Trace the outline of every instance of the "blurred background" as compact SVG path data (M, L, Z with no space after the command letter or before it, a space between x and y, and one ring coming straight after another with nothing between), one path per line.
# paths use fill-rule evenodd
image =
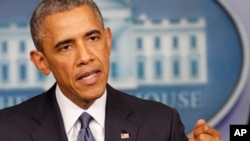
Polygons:
M116 88L141 98L154 100L175 108L179 111L188 135L198 118L203 118L222 133L222 141L229 141L229 125L234 124L246 124L249 116L250 98L249 54L250 28L249 8L250 0L159 0L155 1L147 0L96 0L103 14L106 26L110 26L113 33L113 45L111 59L111 69L109 81ZM53 76L46 77L37 71L29 59L29 51L34 49L29 30L29 19L35 7L40 1L38 0L27 0L23 1L13 0L0 0L0 109L21 103L31 97L43 92L55 83Z

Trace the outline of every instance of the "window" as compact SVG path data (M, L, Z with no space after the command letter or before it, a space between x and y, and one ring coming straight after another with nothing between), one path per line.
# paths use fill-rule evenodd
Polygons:
M21 81L25 81L27 78L27 69L25 64L22 64L18 67L21 67L19 69L20 73L19 71L19 77Z
M112 78L116 79L118 76L118 70L117 63L113 62L111 64L111 78Z
M1 74L0 72L2 80L4 81L8 81L9 79L9 66L7 64L3 64L1 67Z
M3 41L1 44L1 52L3 53L7 53L8 51L8 46L6 41Z
M172 67L173 71L173 76L177 78L178 77L180 76L180 61L178 59L174 59L173 62L172 66L173 65Z
M177 37L173 37L173 41L172 42L173 44L172 45L174 49L178 49L179 43L179 42Z
M161 78L162 76L162 62L160 60L156 60L158 61L155 61L155 74L156 78Z
M145 66L144 62L140 61L139 61L137 65L138 71L137 69L137 74L139 79L144 79L145 75Z
M136 45L138 46L136 46L138 50L142 50L143 47L142 38L137 38L136 41Z
M26 43L23 41L22 40L19 44L19 50L21 53L25 53L26 49Z
M112 40L112 50L115 51L117 50L117 46L116 39L114 37Z
M155 37L154 43L155 47L155 49L159 49L160 47L160 42L161 42L159 37Z
M197 40L196 36L191 36L190 38L190 42L191 48L195 49L197 45Z
M176 24L180 22L180 19L175 18L171 18L170 21L170 23L172 23Z
M191 75L191 77L194 78L198 77L199 70L198 69L198 62L196 60L192 60L190 63L190 67L191 71L190 69Z

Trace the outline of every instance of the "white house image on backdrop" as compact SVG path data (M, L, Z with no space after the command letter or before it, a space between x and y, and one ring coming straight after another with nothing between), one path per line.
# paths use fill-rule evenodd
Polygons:
M200 84L207 84L206 36L206 20L202 17L191 19L184 18L176 19L167 19L151 20L147 15L142 13L137 19L132 19L131 7L129 2L117 2L106 0L96 0L104 16L105 25L110 26L113 33L113 45L111 59L111 68L109 82L115 87L121 89L133 89L140 86L155 85L177 85ZM0 24L0 89L17 89L40 88L48 89L54 82L53 76L47 77L43 76L34 66L29 59L29 53L34 47L30 34L30 30L28 24L12 23L7 24Z

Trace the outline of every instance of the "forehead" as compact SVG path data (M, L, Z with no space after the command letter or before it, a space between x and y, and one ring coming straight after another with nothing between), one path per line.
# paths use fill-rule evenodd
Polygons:
M92 8L86 5L85 5L66 11L53 14L50 15L46 17L45 18L43 22L44 31L46 36L51 35L51 32L58 32L58 34L62 34L64 30L72 30L72 32L78 31L79 32L87 32L82 30L86 29L84 30L88 30L91 28L99 28L99 29L103 27L101 22L92 9Z
M43 46L45 46L48 44L55 44L59 41L67 39L71 39L83 36L85 34L91 30L97 30L101 31L103 30L103 26L101 22L94 12L89 6L85 5L66 11L53 14L52 14L46 17L45 18L42 25L43 27L42 31L43 41Z

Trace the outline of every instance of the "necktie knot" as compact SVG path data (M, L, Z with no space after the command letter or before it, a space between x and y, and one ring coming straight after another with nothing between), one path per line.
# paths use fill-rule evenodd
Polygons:
M79 118L79 119L81 123L81 129L85 129L89 127L89 123L92 119L92 116L90 115L86 112L82 113L82 114Z

